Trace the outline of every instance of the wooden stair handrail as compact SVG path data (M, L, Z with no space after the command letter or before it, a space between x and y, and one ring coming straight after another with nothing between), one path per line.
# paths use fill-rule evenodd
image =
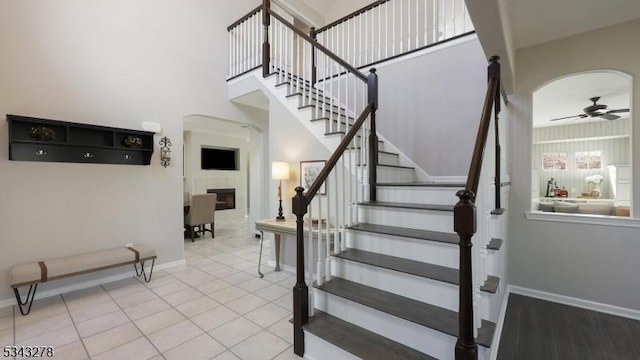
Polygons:
M348 71L353 74L361 80L366 83L368 82L367 76L348 63L330 50L291 24L285 19L276 13L269 9L269 14L286 26L306 41L312 44L316 48L324 53L332 59L342 66Z
M262 4L257 7L249 12L233 23L227 27L227 31L230 31L237 26L259 12L262 8Z
M316 30L317 34L324 31L346 21L352 18L368 11L391 0L378 0L355 11Z
M489 128L491 120L491 114L494 104L498 100L500 80L500 66L498 56L494 56L490 58L489 73L489 79L481 118L471 163L465 189L476 194L477 192L484 152L486 145Z
M326 164L312 184L304 194L306 206L310 203L328 177L331 172L350 143L356 135L360 128L367 118L374 110L375 104L374 102L370 102L365 108L361 114L344 137L330 158L328 159Z

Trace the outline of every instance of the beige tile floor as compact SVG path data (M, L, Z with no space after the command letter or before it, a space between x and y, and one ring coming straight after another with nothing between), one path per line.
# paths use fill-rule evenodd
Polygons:
M272 268L263 265L264 278L260 279L256 272L259 255L259 240L255 238L245 220L216 224L216 239L211 239L209 234L193 243L185 241L186 265L154 271L152 281L148 284L136 277L36 301L29 316L22 316L16 307L0 308L0 345L49 345L55 347L55 358L65 360L88 359L127 359L158 359L275 360L300 359L292 351L292 326L289 322L292 309L291 289L295 281L293 274L285 272L274 272ZM265 245L263 261L267 260L268 249Z

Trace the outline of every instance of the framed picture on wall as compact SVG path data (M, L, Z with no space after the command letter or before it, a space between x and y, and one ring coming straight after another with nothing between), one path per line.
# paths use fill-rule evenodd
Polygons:
M567 152L554 152L552 153L542 153L542 169L546 171L563 171L567 170Z
M300 186L307 190L308 190L320 173L326 164L326 160L317 160L313 161L300 161ZM317 193L320 195L326 195L326 187L324 182Z

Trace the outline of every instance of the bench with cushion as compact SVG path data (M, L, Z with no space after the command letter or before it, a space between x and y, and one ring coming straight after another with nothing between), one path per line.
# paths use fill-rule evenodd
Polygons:
M30 311L38 284L44 282L126 265L133 264L137 276L143 276L146 282L150 281L156 257L156 252L154 247L148 243L126 247L71 256L12 266L10 270L10 284L14 291L22 315L27 315ZM29 285L29 289L25 300L22 301L18 288ZM147 259L152 261L148 276L144 268L144 263ZM136 265L140 262L140 271Z

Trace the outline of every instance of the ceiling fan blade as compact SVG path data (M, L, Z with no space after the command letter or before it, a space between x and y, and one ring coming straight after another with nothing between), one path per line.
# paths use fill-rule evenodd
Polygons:
M621 117L619 116L608 112L606 113L600 114L599 117L600 117L607 120L615 120Z
M626 109L622 109L610 110L606 112L607 114L622 113L629 112L629 110L627 107Z
M585 114L580 114L578 115L571 116L556 118L548 120L551 121L555 121L568 119L575 118L585 118L588 116Z

